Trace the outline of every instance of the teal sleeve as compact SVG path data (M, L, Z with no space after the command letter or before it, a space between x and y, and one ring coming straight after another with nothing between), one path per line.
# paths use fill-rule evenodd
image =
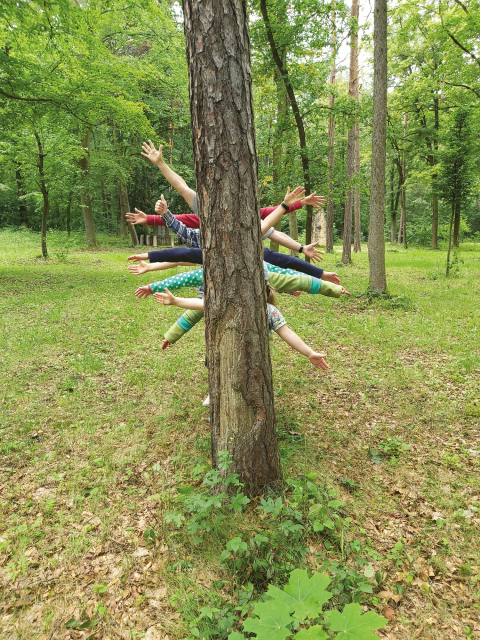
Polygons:
M166 289L173 290L179 289L183 287L197 287L203 285L203 268L195 270L180 273L163 280L153 283L149 285L152 293L155 293L165 291Z
M172 344L179 340L188 331L192 328L204 317L204 311L199 311L187 310L172 326L165 334L165 339Z

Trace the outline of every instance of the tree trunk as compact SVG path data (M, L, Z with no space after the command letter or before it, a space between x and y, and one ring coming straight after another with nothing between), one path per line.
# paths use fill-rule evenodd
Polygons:
M344 224L343 245L342 262L345 264L351 264L352 217L353 195L354 189L352 185L352 181L355 171L356 136L357 130L357 125L355 121L352 125L348 133L347 160L346 174L347 188L347 192L344 213ZM352 0L351 13L351 39L349 91L349 96L355 100L359 101L359 83L358 60L358 32L359 0Z
M335 155L334 154L335 132L335 118L333 114L333 110L335 102L335 97L334 92L330 93L329 102L330 116L328 120L328 141L329 148L327 161L328 165L327 179L328 183L327 217L326 222L326 253L333 253L333 236L334 214L334 185L333 180ZM336 64L336 18L335 1L331 13L331 25L332 29L331 42L332 40L331 53L332 61L329 82L333 89L335 84Z
M293 240L298 241L298 226L297 222L296 211L288 212L289 226L289 235ZM290 255L298 255L298 253L293 250L290 250Z
M374 17L374 78L373 101L373 120L370 207L370 221L368 247L369 257L370 274L369 290L383 293L387 290L385 259L384 222L385 210L386 138L387 96L387 0L375 0Z
M109 219L109 213L108 206L105 189L105 185L103 180L102 179L101 184L102 201L103 207L103 211L105 219Z
M438 249L438 196L434 193L432 196L432 238L431 245L432 249ZM437 175L435 174L432 178L436 179Z
M311 193L311 183L309 161L304 123L297 101L293 87L291 83L287 66L283 61L276 43L270 21L267 6L267 0L260 0L260 7L266 30L269 43L274 61L283 80L295 121L299 137L300 149L304 181L304 186L307 195ZM311 244L311 230L313 209L311 205L306 206L307 213L306 222L306 244Z
M455 247L459 247L460 237L460 223L461 203L460 198L456 198L455 205L454 227L453 234L453 244Z
M26 200L26 193L24 187L24 181L20 162L16 162L16 177L17 189L19 205L19 217L20 225L29 228Z
M282 160L284 153L282 138L286 115L288 107L287 97L284 84L277 68L274 74L274 79L276 84L277 100L277 128L275 137L276 141L272 151L273 181L277 192L279 185L279 169L282 164ZM270 250L279 251L279 244L270 240ZM276 230L281 231L281 219L275 226Z
M360 186L358 182L360 178L360 149L359 126L358 122L355 126L355 174L357 181L354 188L354 253L361 252L361 229L360 206Z
M447 277L449 276L450 268L450 257L452 242L452 228L455 215L456 205L456 201L452 202L452 208L450 221L449 232L449 238L447 255L446 276Z
M81 141L81 145L84 152L80 160L81 176L81 204L84 218L87 247L96 247L96 238L95 225L92 206L90 197L88 184L89 164L89 150L91 129L88 129Z
M70 191L70 192L67 205L66 214L66 225L67 235L70 236L71 230L71 206L73 194L73 191Z
M393 164L390 171L390 241L393 245L396 240L396 210L395 205L394 182L395 168Z
M258 176L250 66L250 48L246 0L229 3L213 0L208 3L184 0L183 5L189 74L192 133L202 238L205 288L205 327L209 381L213 463L217 465L217 453L228 449L233 459L233 468L252 496L263 487L277 482L280 477L280 463L275 427L274 398L266 310L266 290L262 264L262 251L257 180Z
M138 245L138 239L135 227L134 225L130 224L127 225L126 218L126 213L130 211L130 207L129 203L128 194L126 186L122 180L119 185L120 218L121 222L122 236L126 238L129 230L132 243L133 247Z
M432 201L432 249L438 249L438 195L435 193L437 176L436 169L432 175L432 186L433 190ZM435 95L433 100L434 104L434 113L435 121L434 119L435 134L433 147L434 147L435 152L438 152L438 142L439 120L439 99ZM432 152L432 166L436 166L436 158Z
M41 240L42 256L46 259L48 256L47 245L46 240L47 222L49 210L49 194L46 185L44 170L44 158L46 154L44 152L40 137L37 131L33 131L36 139L38 151L38 166L40 178L40 184L43 200L42 220L41 227Z

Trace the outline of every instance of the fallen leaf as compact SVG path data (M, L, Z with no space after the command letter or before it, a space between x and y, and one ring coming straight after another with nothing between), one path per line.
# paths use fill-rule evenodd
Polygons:
M383 612L383 615L389 620L391 620L395 618L395 614L396 615L394 610L388 607L386 607Z
M150 552L145 548L138 548L135 552L131 554L131 557L140 557L149 556L150 554Z

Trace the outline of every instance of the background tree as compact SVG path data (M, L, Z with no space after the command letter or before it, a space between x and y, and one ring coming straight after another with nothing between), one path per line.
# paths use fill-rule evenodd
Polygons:
M387 0L375 0L374 19L374 68L373 113L372 156L371 165L370 225L368 247L369 253L370 275L369 290L384 293L387 287L386 277L384 227L385 199L386 147L387 95Z

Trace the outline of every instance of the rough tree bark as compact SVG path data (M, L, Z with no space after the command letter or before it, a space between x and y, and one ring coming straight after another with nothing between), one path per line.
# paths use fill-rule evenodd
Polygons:
M387 0L375 0L374 17L374 78L373 101L373 120L370 203L370 221L368 247L370 274L369 290L384 293L387 287L386 277L384 227L385 205L386 140L387 94Z
M35 129L34 134L36 139L38 152L38 166L40 178L40 184L43 200L41 231L41 240L42 256L47 259L48 255L46 240L47 221L49 210L49 194L46 185L44 170L44 162L45 154L40 137L37 131Z
M80 160L81 176L81 203L85 226L87 246L92 247L96 247L96 236L93 212L88 185L89 161L89 150L91 129L88 129L81 141L81 146L85 153L82 156Z
M454 225L453 234L453 247L459 247L460 233L461 204L460 199L461 198L457 198L455 205Z
M347 163L346 172L347 190L344 212L344 222L342 262L345 264L351 264L352 210L353 202L353 193L352 178L354 177L355 163L355 143L356 127L354 122L348 132L347 155ZM359 0L352 0L351 13L351 26L349 90L350 97L358 101L359 97L358 49L358 32Z
M234 0L228 3L217 0L184 0L183 5L189 74L192 132L203 254L205 291L205 326L209 380L213 464L219 451L228 450L232 456L234 469L251 495L262 487L277 482L280 477L279 455L275 429L274 400L266 314L266 290L262 264L262 249L257 182L257 162L250 66L250 48L246 0Z
M335 135L335 117L333 112L335 101L335 96L332 90L329 99L330 116L328 120L328 141L329 148L327 161L328 165L328 172L327 176L328 186L327 214L326 223L326 253L333 253L333 236L334 214L334 186L333 179L335 155L334 153ZM335 1L331 13L331 40L332 44L331 49L331 55L332 61L329 82L333 89L335 84L336 68L336 18Z
M286 65L283 60L275 41L267 6L267 0L260 0L260 7L267 34L267 38L269 43L274 61L283 80L292 111L294 116L299 138L300 150L304 180L304 186L307 195L311 193L311 184L309 158L307 148L305 128L293 87L291 83L289 73ZM313 208L310 204L306 208L307 212L306 221L306 244L311 244L311 232Z

